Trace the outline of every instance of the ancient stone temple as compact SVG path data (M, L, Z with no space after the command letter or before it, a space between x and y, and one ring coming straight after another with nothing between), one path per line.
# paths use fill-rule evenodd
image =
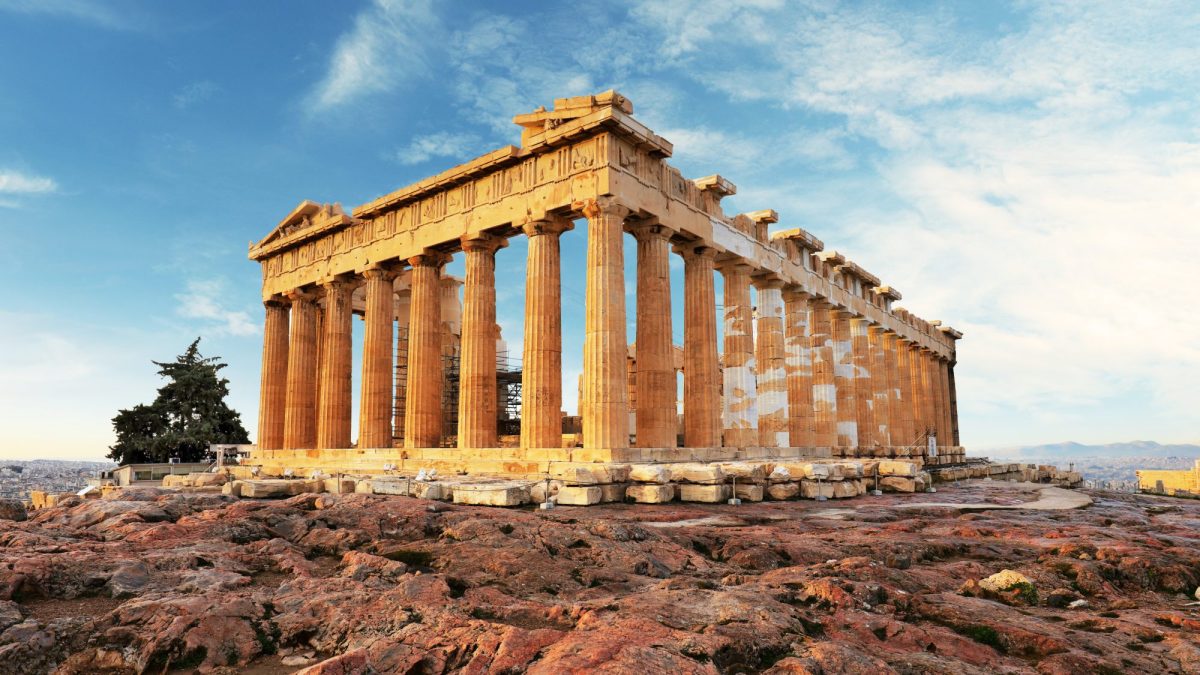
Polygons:
M899 308L900 292L801 228L775 229L779 216L773 209L726 216L720 202L737 188L719 175L688 180L668 163L673 145L634 119L632 102L613 91L598 95L556 100L553 108L516 116L522 145L505 147L347 211L339 206L304 201L248 252L262 266L265 321L258 441L253 460L264 467L371 471L424 468L526 476L543 474L550 462L669 462L791 457L903 457L940 465L960 461L954 377L956 330ZM517 411L504 406L505 375L496 319L496 260L512 237L526 237L525 316ZM584 323L583 370L579 404L582 435L565 434L561 367L563 321ZM583 308L563 306L560 241L586 218L586 296ZM625 233L636 240L635 307L626 306ZM672 343L672 293L683 295L683 344ZM354 316L363 317L362 374L352 373ZM465 279L448 282L443 267L457 253L465 257ZM352 443L351 397L356 378L360 393L357 443ZM684 285L672 288L668 271L673 254L682 257ZM454 397L448 396L448 358L454 361ZM631 345L626 329L630 317L637 328ZM723 278L723 298L716 295L715 274Z

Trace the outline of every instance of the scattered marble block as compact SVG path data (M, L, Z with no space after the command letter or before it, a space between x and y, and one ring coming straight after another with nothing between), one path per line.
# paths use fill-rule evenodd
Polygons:
M306 493L317 493L322 491L323 485L321 480L286 479L259 479L241 481L241 486L239 496L247 498L277 498L288 497Z
M657 464L634 464L630 466L629 480L641 483L651 483L664 484L670 481L670 473L668 469L665 465Z
M558 462L550 464L549 473L551 478L561 480L565 485L576 486L625 482L629 480L630 466L626 464L596 463L579 463Z
M795 499L800 493L800 483L794 482L787 482L773 483L767 487L766 492L770 499L775 500L784 500Z
M842 462L837 465L841 476L845 478L854 479L863 477L865 473L863 463L854 461L856 462Z
M629 487L629 483L614 483L599 486L601 491L601 503L608 503L624 501L627 488Z
M878 476L891 476L914 477L920 472L920 468L918 464L914 462L889 460L878 462L877 469Z
M800 489L801 497L807 499L815 499L819 497L832 498L835 496L834 483L828 482L821 482L809 480L800 481Z
M560 505L587 506L600 503L602 496L602 489L598 486L569 486L565 485L559 489L557 494L556 503Z
M676 482L709 485L724 483L725 475L720 466L713 464L690 463L672 464L670 470L671 479Z
M728 499L728 485L720 484L715 485L699 484L679 484L679 497L681 501L690 502L715 503L721 503Z
M884 476L879 479L879 485L881 490L887 492L913 493L917 491L917 482L915 478L899 476Z
M785 462L777 464L771 476L772 481L789 482L804 479L829 479L832 473L830 464L809 462Z
M222 494L237 497L241 497L241 492L243 481L239 480L235 480L222 485Z
M455 486L452 492L453 501L457 504L491 506L518 506L531 501L530 488L526 485L517 485L508 483L484 484L462 484Z
M670 502L674 497L675 490L674 486L665 484L634 484L628 486L626 493L626 497L637 503L649 503L653 504Z
M734 487L734 496L746 501L757 502L763 501L764 497L764 486L760 484L747 484L737 483Z
M861 480L844 480L831 483L833 498L850 498L859 496L863 493Z
M768 466L762 463L740 462L725 462L719 464L722 471L727 478L735 476L738 481L755 482L761 482L766 479L767 474L769 473Z
M352 478L329 478L324 480L324 491L333 494L347 494L355 492L357 480Z

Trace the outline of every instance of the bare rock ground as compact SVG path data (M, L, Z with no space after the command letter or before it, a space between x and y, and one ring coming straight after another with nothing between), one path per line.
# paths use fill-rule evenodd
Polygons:
M1096 492L1085 508L970 510L983 502L1013 506L1056 499L1034 486L974 481L928 494L866 497L834 507L818 502L767 502L736 507L682 504L563 507L550 511L454 506L403 497L363 495L302 495L281 501L236 500L218 495L126 490L120 499L80 501L31 513L27 521L0 520L0 673L387 673L497 672L732 673L1200 673L1200 608L1192 596L1200 582L1200 502ZM996 592L978 583L1004 569L1027 581Z

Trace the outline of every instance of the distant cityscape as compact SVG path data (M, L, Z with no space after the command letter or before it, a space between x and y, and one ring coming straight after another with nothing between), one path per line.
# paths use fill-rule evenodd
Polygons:
M40 490L53 493L76 492L87 485L87 480L102 470L114 468L115 464L109 462L46 460L8 460L0 459L0 498L27 500L31 490Z

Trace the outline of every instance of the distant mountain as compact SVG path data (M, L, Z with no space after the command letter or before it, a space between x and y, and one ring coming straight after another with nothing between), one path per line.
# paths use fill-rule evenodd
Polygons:
M992 449L986 452L988 456L995 457L1054 459L1068 459L1090 457L1200 457L1200 445L1192 444L1162 444L1152 441L1138 441L1122 442L1099 445L1088 445L1070 441L1060 443Z

